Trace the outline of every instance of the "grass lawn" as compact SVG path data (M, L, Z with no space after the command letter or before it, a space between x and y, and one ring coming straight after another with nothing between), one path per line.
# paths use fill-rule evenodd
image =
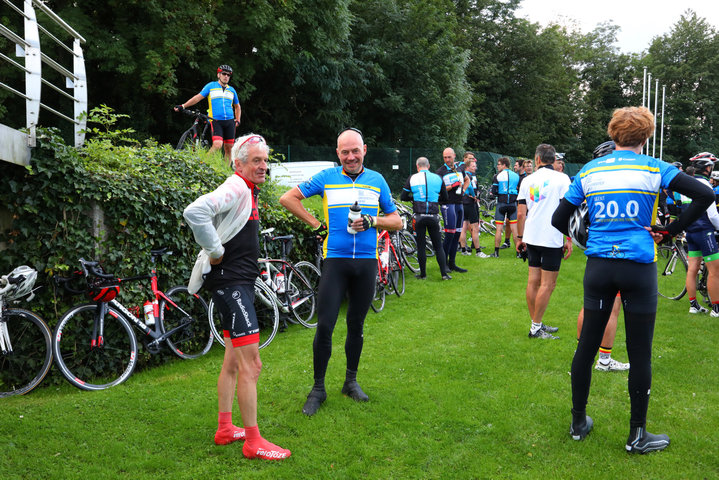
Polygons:
M573 442L568 433L571 416L569 367L576 344L576 317L582 302L582 278L585 260L580 250L565 264L544 320L560 328L557 341L528 339L529 321L525 304L526 264L503 249L498 260L458 256L458 264L470 270L442 283L434 259L429 259L427 281L408 278L407 293L401 298L388 298L384 312L367 314L365 344L358 379L372 401L360 405L339 394L344 377L344 322L339 321L327 377L328 399L315 417L307 418L300 411L312 383L311 350L313 331L294 324L261 353L264 365L258 388L260 430L267 439L292 450L292 458L281 463L244 460L240 444L217 447L213 442L217 414L216 381L223 353L216 345L206 357L193 361L178 360L134 375L125 384L103 392L83 392L65 384L37 390L26 396L0 400L0 477L4 479L178 479L417 478L456 479L492 478L673 479L719 478L716 408L719 404L718 321L706 315L688 315L688 300L675 302L660 299L654 343L652 396L649 407L648 430L669 435L672 443L664 452L632 457L624 451L629 419L627 372L595 372L587 411L595 420L595 428L583 442ZM622 316L613 357L627 362Z

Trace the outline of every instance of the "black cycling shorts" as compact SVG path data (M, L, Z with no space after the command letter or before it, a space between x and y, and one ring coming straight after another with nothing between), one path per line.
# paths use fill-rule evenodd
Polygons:
M657 307L657 276L656 263L640 263L629 260L588 257L584 278L584 306L585 310L602 311L611 311L617 292L621 293L621 299L625 312L640 314L655 314Z
M511 223L516 223L517 219L517 202L509 203L500 203L498 202L496 207L495 216L495 223L505 223L505 218Z
M464 204L464 212L465 216L464 221L466 221L470 224L477 224L479 221L479 214L478 210L477 203L474 201L468 204Z
M239 347L259 342L259 332L258 321L254 306L254 285L236 285L215 290L212 294L212 298L221 318L224 337L232 342L233 347Z
M215 141L222 138L224 144L234 144L235 136L235 120L211 120L212 136L212 140Z
M553 248L527 244L527 255L529 267L541 268L542 270L555 272L560 270L561 261L563 257L563 247Z

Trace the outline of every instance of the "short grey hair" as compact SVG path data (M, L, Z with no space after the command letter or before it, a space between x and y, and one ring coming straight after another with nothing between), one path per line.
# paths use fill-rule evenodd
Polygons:
M419 168L429 168L430 164L429 160L425 157L418 157L416 161L416 166Z
M268 156L269 154L269 147L263 137L259 134L249 133L235 140L235 142L231 150L232 166L235 170L238 159L240 164L245 164L248 159L248 152L251 145L259 144ZM249 143L248 141L254 137L256 137L260 140L257 142Z

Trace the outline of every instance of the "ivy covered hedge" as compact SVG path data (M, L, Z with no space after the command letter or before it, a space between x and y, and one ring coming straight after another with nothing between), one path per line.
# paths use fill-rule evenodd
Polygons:
M110 130L118 116L104 107L93 112L89 117L105 129L91 129L92 137L81 150L68 146L55 130L39 130L38 147L33 150L31 166L26 168L13 165L3 166L3 174L0 178L0 204L8 209L12 219L11 228L0 233L0 240L7 248L0 252L0 272L7 273L18 265L30 265L38 271L38 283L47 285L27 307L39 313L52 328L61 314L72 305L86 299L55 294L50 278L55 275L65 275L77 269L79 258L100 260L107 271L123 277L148 273L152 267L150 253L153 248L168 247L175 253L158 266L161 288L165 289L178 284L186 284L198 250L190 229L185 225L182 213L185 207L196 198L220 185L231 172L222 160L149 142L142 145L132 140L130 131ZM260 190L260 211L263 227L275 226L279 233L296 235L293 259L311 258L314 251L309 228L285 211L276 199L287 189L267 182ZM138 284L125 284L119 300L127 306L140 305L150 297L149 285L144 289ZM92 206L104 212L104 230L93 234Z

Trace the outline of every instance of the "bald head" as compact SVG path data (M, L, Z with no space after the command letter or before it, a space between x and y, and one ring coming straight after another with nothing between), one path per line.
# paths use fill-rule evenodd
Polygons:
M426 170L430 168L430 164L429 160L425 157L419 157L416 161L416 167L418 171L422 170Z
M443 150L443 157L444 163L448 165L450 167L454 166L456 155L453 149L448 147Z
M363 161L367 148L363 141L362 135L357 131L348 129L340 133L337 139L337 148L336 152L345 172L351 174L358 174L362 169Z

